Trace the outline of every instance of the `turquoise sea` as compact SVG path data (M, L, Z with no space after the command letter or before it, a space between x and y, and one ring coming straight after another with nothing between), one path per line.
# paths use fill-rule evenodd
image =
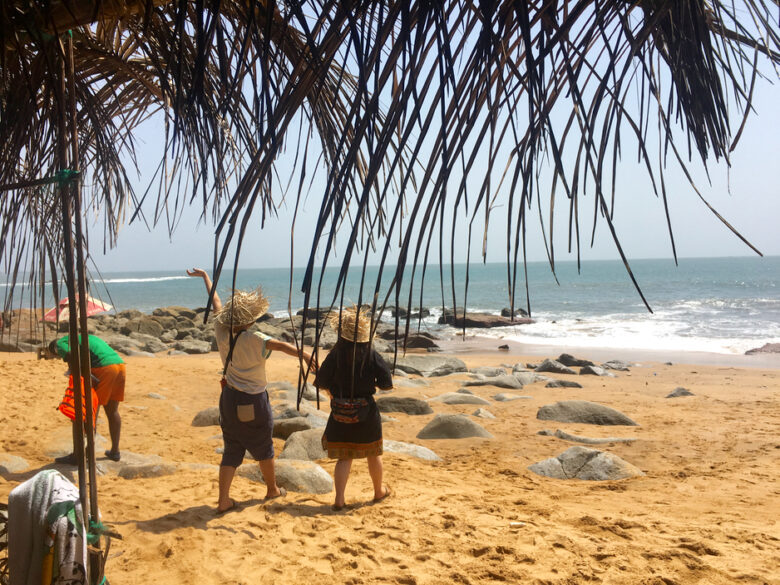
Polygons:
M528 284L533 324L472 332L532 344L740 353L768 342L780 342L780 257L741 257L737 258L680 259L677 267L671 259L633 260L630 265L653 312L647 311L620 261L584 261L578 274L576 262L556 263L557 282L546 261L528 264ZM206 294L201 280L187 277L182 271L103 273L103 284L94 284L91 292L121 310L133 308L148 312L165 305L205 306ZM456 331L436 325L442 307L464 306L465 265L456 265L454 289L450 266L443 270L444 295L437 266L427 268L422 301L419 272L415 279L412 305L430 308L431 316L423 321L422 328L450 335ZM303 294L299 291L304 271L283 269L240 269L235 277L237 288L251 288L260 283L271 300L271 311L280 316L291 308L294 314L304 304ZM465 306L470 310L497 313L510 304L505 263L471 265ZM359 295L360 268L350 273L344 297L345 304L371 301L378 272L377 267L368 267L363 297ZM328 269L322 279L321 298L310 300L310 306L331 304L338 271ZM217 287L223 298L230 293L232 272L224 272ZM526 308L526 290L519 274L515 306ZM386 295L390 278L386 267L379 298ZM408 276L398 305L408 305ZM387 306L397 304L392 295Z

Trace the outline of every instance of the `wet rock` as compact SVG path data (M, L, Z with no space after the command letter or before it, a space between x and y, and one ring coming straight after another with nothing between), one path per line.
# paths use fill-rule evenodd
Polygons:
M513 313L510 307L504 307L501 311L501 316L506 317L513 317L511 316L520 317L528 317L528 313L524 309L520 308L515 309Z
M484 328L503 327L533 323L532 319L524 318L516 318L512 319L493 314L476 312L472 313L468 312L464 315L461 310L456 314L451 311L445 311L437 322L440 324L445 324L459 328Z
M750 349L745 352L745 355L750 355L772 353L780 353L780 343L767 343L759 348Z
M571 400L563 401L541 407L536 415L538 420L552 420L560 422L602 425L612 425L639 426L635 422L621 412L606 406L588 401Z
M417 434L417 438L422 439L454 439L474 437L494 438L489 432L466 416L459 414L438 414Z

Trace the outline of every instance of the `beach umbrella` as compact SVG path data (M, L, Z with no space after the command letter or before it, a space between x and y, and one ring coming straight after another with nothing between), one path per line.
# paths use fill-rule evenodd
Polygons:
M68 320L70 307L69 298L65 297L59 301L58 305L45 313L42 320L48 322L54 322ZM86 313L87 317L106 312L114 308L109 304L90 296L86 296ZM80 301L79 297L77 294L77 308Z

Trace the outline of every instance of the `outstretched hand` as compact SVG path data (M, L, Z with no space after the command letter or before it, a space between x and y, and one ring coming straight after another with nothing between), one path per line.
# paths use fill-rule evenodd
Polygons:
M187 275L193 277L195 277L208 278L208 274L205 270L198 268L191 268L193 269L186 270Z

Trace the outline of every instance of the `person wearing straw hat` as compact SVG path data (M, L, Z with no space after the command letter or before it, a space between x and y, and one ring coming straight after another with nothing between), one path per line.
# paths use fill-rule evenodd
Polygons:
M354 458L366 458L374 492L373 501L378 502L388 497L391 492L389 487L383 483L383 466L382 462L383 444L381 418L374 396L377 387L390 390L393 386L391 370L380 354L373 349L371 342L371 319L365 312L355 307L338 312L334 311L329 318L330 324L339 334L339 339L317 371L314 384L319 388L325 389L331 395L331 411L321 442L329 457L338 460L334 470L335 498L333 509L339 511L345 507L345 489Z
M306 362L313 365L311 354L292 345L269 337L258 331L248 332L249 327L270 307L268 300L259 288L250 292L236 290L224 305L215 291L213 299L215 334L223 366L223 387L220 399L220 423L223 431L224 451L219 470L219 491L217 513L222 514L237 507L237 503L230 498L229 491L237 468L242 463L246 450L258 461L267 490L266 499L278 498L287 492L276 484L273 440L273 418L266 387L266 361L273 351L279 351L295 357L301 356ZM186 270L188 275L202 278L207 291L211 292L212 282L207 272L201 269Z

